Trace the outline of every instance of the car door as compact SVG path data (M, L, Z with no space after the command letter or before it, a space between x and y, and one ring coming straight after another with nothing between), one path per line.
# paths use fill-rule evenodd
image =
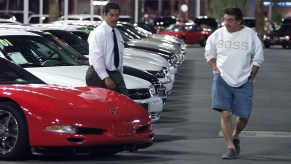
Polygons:
M191 44L193 44L198 43L202 41L204 36L202 34L202 28L198 26L194 25L189 25L191 26L188 26L184 29L186 29L185 36L185 42Z

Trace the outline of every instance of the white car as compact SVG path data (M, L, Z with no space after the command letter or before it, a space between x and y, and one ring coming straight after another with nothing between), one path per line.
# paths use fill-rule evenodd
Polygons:
M178 67L177 67L173 65L168 61L164 58L157 54L149 51L136 49L134 48L126 48L124 49L124 53L123 55L134 57L141 57L153 59L161 63L160 65L169 68L170 74L175 75L178 71Z
M160 63L156 63L155 61L151 61L145 58L139 57L132 57L124 55L123 58L124 67L125 66L127 66L150 72L151 73L159 78L159 80L167 89L167 93L170 94L172 90L175 79L175 76L170 74L169 71L170 70L166 67L161 66Z
M88 66L81 66L73 59L58 47L42 37L36 34L17 30L1 29L0 32L0 56L9 60L21 66L41 79L48 84L55 84L67 86L85 86L85 77ZM153 122L158 120L163 109L163 101L155 92L155 90L151 83L142 79L125 75L124 77L126 85L129 91L129 96L135 101L146 107L148 111L152 116Z
M35 29L37 29L43 31L48 32L54 35L65 42L70 45L82 54L87 57L88 57L89 48L88 47L88 43L67 31L71 31L70 27L66 27L68 25L58 26L61 30L60 30L53 26L53 24L49 24L51 25L35 25L30 28ZM175 74L170 74L169 67L169 65L163 65L160 62L148 57L144 57L143 60L147 61L149 63L144 63L142 64L146 67L140 67L140 66L137 62L131 61L138 57L134 57L134 58L125 63L124 65L139 69L148 71L155 74L157 72L163 71L162 67L166 67L166 71L163 72L167 75L163 77L158 77L160 81L167 89L167 93L171 93L175 77ZM159 65L160 69L155 69L159 66L152 66L153 64L158 65Z

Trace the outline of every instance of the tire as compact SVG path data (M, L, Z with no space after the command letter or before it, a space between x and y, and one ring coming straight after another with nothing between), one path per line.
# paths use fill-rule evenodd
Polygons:
M201 48L202 47L205 47L207 38L203 38L203 39L200 43Z
M27 122L25 116L23 112L17 104L10 102L4 102L0 103L0 138L2 143L0 145L0 160L19 160L26 159L31 153L29 144L28 129Z
M111 157L120 152L122 151L120 150L114 150L110 151L102 151L104 152L100 151L93 151L89 153L90 156L101 157Z
M264 44L265 49L266 48L270 48L270 45L266 44Z

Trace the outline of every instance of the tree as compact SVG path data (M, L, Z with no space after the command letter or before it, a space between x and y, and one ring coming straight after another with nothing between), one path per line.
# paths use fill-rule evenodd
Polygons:
M264 9L263 0L257 0L256 3L256 9L255 13L256 23L256 30L259 37L261 40L263 37L263 36L266 32L264 28L265 24L265 18Z
M242 11L245 16L247 12L247 7L246 9L247 4L247 0L223 0L225 1L217 0L211 0L210 2L209 0L210 7L209 16L213 17L214 18L219 19L223 16L223 12L226 7L233 7L231 6L239 7Z
M57 0L49 0L49 22L57 21L59 17L59 1Z

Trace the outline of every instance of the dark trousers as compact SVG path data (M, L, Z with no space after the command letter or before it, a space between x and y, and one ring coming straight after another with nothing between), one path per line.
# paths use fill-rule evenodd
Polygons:
M105 81L100 79L100 78L94 69L93 66L90 66L87 71L86 74L86 78L85 76L86 81L86 85L89 86L94 86L103 88L107 88L105 84ZM113 80L116 86L115 92L116 91L125 95L129 94L127 89L123 78L120 72L118 71L107 71L107 72L112 80Z

